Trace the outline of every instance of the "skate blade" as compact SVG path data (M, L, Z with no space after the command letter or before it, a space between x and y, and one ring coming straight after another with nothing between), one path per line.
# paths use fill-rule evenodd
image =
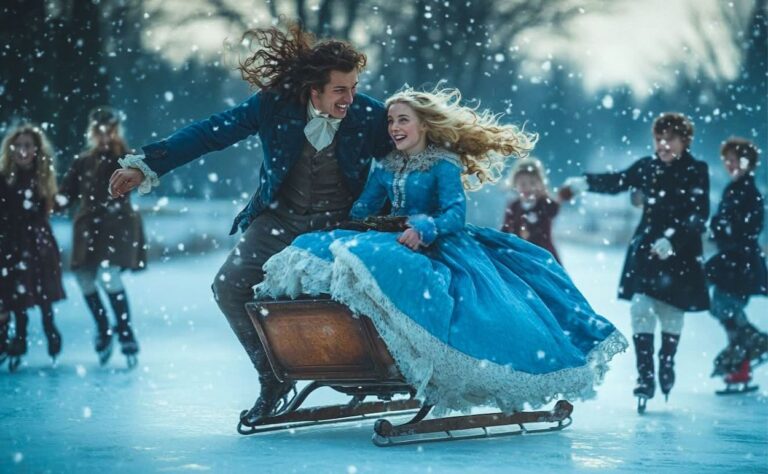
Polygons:
M744 394L754 392L758 390L759 386L756 385L752 386L748 386L739 388L727 387L721 390L717 390L715 393L722 396L727 395L731 395Z
M104 366L107 364L111 357L112 353L112 344L102 351L98 352L97 353L99 361L100 366Z
M642 396L637 396L637 410L638 414L644 414L646 411L648 397Z
M128 369L134 369L138 364L138 360L136 355L134 354L129 354L131 355L126 355L126 360Z
M21 364L21 357L19 356L10 356L9 359L9 371L12 373L16 372Z

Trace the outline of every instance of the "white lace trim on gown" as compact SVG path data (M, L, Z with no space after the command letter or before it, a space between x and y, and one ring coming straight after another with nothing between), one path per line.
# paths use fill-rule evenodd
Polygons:
M313 255L307 251L291 247L272 257L265 265L265 280L255 288L258 296L280 297L287 296L330 294L333 299L348 306L354 313L367 315L373 322L406 380L417 390L417 398L435 406L435 413L439 414L454 410L466 412L477 406L493 406L507 412L540 407L558 398L579 399L592 398L595 394L594 387L601 383L612 356L627 349L627 341L619 331L615 331L588 354L585 365L544 374L528 374L490 361L474 359L440 341L402 312L386 297L365 265L341 242L334 242L330 247L335 258L332 264Z

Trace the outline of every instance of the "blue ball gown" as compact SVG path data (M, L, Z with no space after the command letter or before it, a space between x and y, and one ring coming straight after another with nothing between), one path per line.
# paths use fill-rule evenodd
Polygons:
M408 157L396 150L375 165L360 198L352 207L351 218L360 219L378 213L388 197L392 205L391 215L408 216L408 224L419 231L425 246L416 252L397 242L398 232L336 230L303 234L264 264L265 280L254 288L257 298L328 294L355 312L370 317L407 381L417 389L417 397L443 411L454 410L466 411L475 406L488 405L510 412L530 407L536 408L556 398L592 398L612 356L628 347L625 338L612 324L593 310L551 253L516 236L465 223L466 200L458 155L431 145L422 153Z

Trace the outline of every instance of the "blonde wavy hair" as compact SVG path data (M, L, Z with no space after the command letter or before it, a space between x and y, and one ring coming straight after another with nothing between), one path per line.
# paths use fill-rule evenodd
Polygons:
M461 104L461 93L457 89L443 88L439 85L431 91L418 91L411 88L402 89L386 100L387 109L397 103L403 103L412 108L419 118L426 126L427 142L459 154L463 166L462 178L465 189L476 190L489 182L493 183L502 178L506 160L513 157L524 158L532 151L538 138L537 134L526 132L514 125L499 123L500 115L487 110L478 111L477 107L473 108Z
M54 198L58 191L55 167L55 156L50 142L44 132L37 125L30 123L24 123L11 128L6 134L0 147L0 174L9 185L13 185L18 177L19 167L11 158L12 152L11 148L15 140L22 135L27 134L31 136L37 149L37 155L35 159L35 181L39 195L44 199L48 211L52 210Z

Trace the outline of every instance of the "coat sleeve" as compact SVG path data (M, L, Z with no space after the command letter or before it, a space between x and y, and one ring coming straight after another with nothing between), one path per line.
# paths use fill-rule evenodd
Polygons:
M754 189L746 198L746 212L739 216L735 223L735 232L740 239L749 240L757 240L763 229L764 223L764 204L762 196Z
M674 214L671 227L665 231L665 235L670 241L675 249L680 249L692 238L699 238L705 232L710 209L709 196L709 179L708 166L703 162L697 162L691 168L692 175L686 190L688 197Z
M233 108L223 112L215 114L204 120L198 121L178 130L164 140L141 147L145 155L144 163L153 171L160 176L203 155L212 151L221 150L254 134L259 131L259 109L261 105L262 95L260 91L244 102Z
M635 162L628 168L622 171L605 173L585 173L590 192L609 194L617 194L628 190L634 187L640 187L640 182L642 178L642 169L649 158L644 158Z
M541 206L542 211L540 216L546 219L554 219L558 215L560 208L560 204L556 200L551 197L547 196L542 199Z
M371 136L373 137L372 150L372 155L377 158L382 158L388 154L393 148L392 142L390 138L388 130L387 113L386 109L382 103L375 101L377 108L375 111L375 117L372 124Z
M408 225L419 231L423 243L429 245L439 236L456 232L465 227L466 207L466 199L461 176L461 169L453 163L443 160L434 166L437 180L439 212L434 215L420 214L408 217Z
M712 236L719 246L725 247L731 244L757 239L763 228L764 221L763 197L755 190L737 198L740 202L735 202L735 198L731 196L724 196L728 201L722 203L721 208L712 218L709 226Z
M376 166L369 175L367 182L358 200L354 203L350 212L350 218L354 220L361 220L369 216L378 214L384 206L387 196L387 190L382 177L383 170L380 167Z
M501 229L502 232L511 233L515 233L515 228L514 223L517 216L515 210L514 201L510 201L507 205L504 214L504 220Z
M54 202L54 211L59 212L71 206L81 198L80 184L82 179L81 168L82 159L78 157L74 160L65 174L59 186L58 194Z

